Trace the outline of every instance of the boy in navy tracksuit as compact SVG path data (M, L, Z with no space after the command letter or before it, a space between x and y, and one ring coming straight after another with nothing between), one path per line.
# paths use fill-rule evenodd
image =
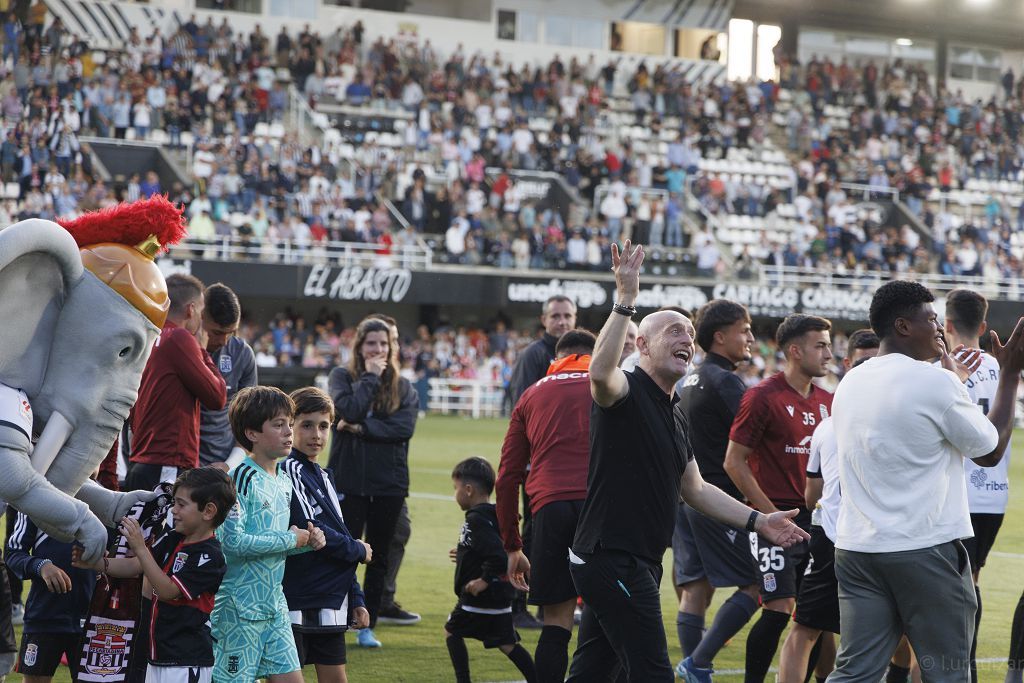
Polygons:
M456 502L466 513L457 548L450 553L456 564L454 588L458 601L445 626L447 648L455 671L457 683L470 683L469 660L464 638L481 640L485 648L497 648L511 660L529 683L536 682L534 663L528 652L518 643L519 637L513 625L511 603L514 591L507 579L507 557L499 529L495 505L489 502L495 483L495 472L487 461L476 456L460 462L451 473Z
M326 445L326 440L334 421L334 405L327 393L315 388L304 388L290 394L295 406L293 449L282 465L282 471L290 477L293 488L290 523L304 529L311 522L325 533L326 545L319 553L288 556L283 583L300 663L315 665L318 680L346 681L346 652L344 634L348 627L365 628L369 626L369 616L356 575L357 565L371 561L372 553L369 544L352 537L344 522L331 472L323 469L316 463L316 458Z
M16 517L12 534L7 540L5 553L7 565L22 579L32 579L32 585L27 599L24 628L19 655L18 672L37 681L52 678L64 654L67 659L73 678L80 657L83 621L87 615L96 581L96 572L72 567L72 544L58 541L41 532L27 516L19 512Z

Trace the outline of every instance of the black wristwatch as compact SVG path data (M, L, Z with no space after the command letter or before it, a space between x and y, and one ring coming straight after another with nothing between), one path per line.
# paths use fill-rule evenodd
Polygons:
M627 306L617 303L613 303L613 312L632 318L636 314L637 310L635 306Z
M757 520L761 513L756 510L752 510L745 527L748 532L754 532Z

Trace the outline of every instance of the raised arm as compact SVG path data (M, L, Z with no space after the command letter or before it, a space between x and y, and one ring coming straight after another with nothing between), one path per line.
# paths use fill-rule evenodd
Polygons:
M612 406L626 396L629 390L624 372L618 366L631 317L618 313L613 310L599 334L591 361L589 372L592 397L600 407ZM632 246L630 240L625 241L621 254L616 243L611 244L611 253L616 282L616 304L625 307L634 307L639 291L639 273L645 255L641 245Z
M991 330L991 353L999 362L1000 374L995 397L988 413L988 418L998 431L999 439L995 449L989 453L973 459L976 464L986 467L996 466L1002 458L1011 437L1014 425L1017 391L1021 372L1024 367L1024 318L1020 318L1005 346L1001 344L996 330Z

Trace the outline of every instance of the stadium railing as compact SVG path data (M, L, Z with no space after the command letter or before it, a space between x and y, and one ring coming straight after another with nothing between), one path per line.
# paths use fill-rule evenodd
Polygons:
M420 245L393 245L387 248L379 244L329 241L312 244L299 244L286 240L276 243L247 241L232 237L225 237L212 241L189 239L172 248L170 254L171 258L182 259L191 258L214 261L242 261L273 262L293 264L315 264L331 262L343 265L361 265L365 267L399 267L414 270L431 270L433 261L431 250Z
M945 292L958 288L975 289L990 298L1019 300L1024 292L1024 280L1004 278L996 281L980 276L946 276L939 274L920 274L911 272L895 274L879 271L868 271L853 273L829 273L813 268L766 265L761 266L759 273L759 284L780 287L827 287L857 291L872 292L878 287L891 279L897 278L914 279L935 292Z
M869 201L876 197L886 195L888 200L895 201L900 201L900 194L898 190L894 188L882 188L864 184L848 182L839 183L840 188L852 196L861 195L862 201Z
M474 418L502 416L505 399L505 389L502 383L483 380L451 379L447 378L430 378L429 383L429 391L428 410L433 413L466 415Z

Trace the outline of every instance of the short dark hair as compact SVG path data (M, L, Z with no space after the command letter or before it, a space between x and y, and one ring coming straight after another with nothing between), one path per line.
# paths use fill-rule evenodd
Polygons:
M855 350L876 349L880 347L880 341L877 335L870 329L865 328L863 329L858 329L849 336L847 347L847 356L851 356Z
M205 291L205 310L212 321L218 325L227 327L239 323L241 316L241 309L237 295L228 287L221 283L216 283L207 287Z
M917 282L906 280L892 280L879 287L874 294L869 309L869 318L870 326L880 340L884 340L894 332L894 324L897 319L908 317L923 304L934 302L934 295L925 287Z
M335 406L330 396L322 390L316 387L306 387L293 391L290 395L295 407L294 414L296 417L303 414L322 413L328 413L333 425L335 412Z
M661 306L663 307L658 308L656 312L669 311L676 312L682 315L692 322L694 318L692 312L684 307L671 305Z
M705 352L709 352L714 341L715 333L732 325L739 321L750 322L751 318L745 306L736 302L724 299L715 299L701 306L697 311L696 332L696 341Z
M571 304L573 312L575 313L577 309L576 301L565 295L557 294L549 297L545 302L542 312L545 316L548 312L552 303L561 302L566 302Z
M214 529L220 526L237 500L235 488L231 479L228 474L215 467L207 466L187 470L181 473L174 483L173 492L177 493L179 489L187 489L191 500L196 503L197 507L201 510L211 503L215 505L217 512L212 521Z
M989 305L987 299L982 295L969 289L954 289L947 294L945 308L945 317L953 326L957 333L965 337L972 337L976 335L980 326L986 319Z
M184 314L186 305L195 300L204 292L205 286L198 278L189 274L176 273L167 277L166 282L170 305L169 314L177 316Z
M827 319L817 316L802 314L793 314L786 317L779 326L776 333L776 339L779 350L785 353L790 342L810 332L831 330L831 324Z
M273 419L283 413L293 418L296 408L290 397L277 387L261 386L245 387L236 394L229 407L229 419L234 437L247 451L252 451L253 443L245 434L246 429L261 431L265 422Z
M471 484L489 496L494 489L495 479L494 469L488 461L480 457L470 457L458 463L452 471L452 479Z
M580 355L592 354L596 344L596 338L594 334L587 330L583 329L576 329L568 331L562 336L556 344L555 353L557 358L575 354Z

